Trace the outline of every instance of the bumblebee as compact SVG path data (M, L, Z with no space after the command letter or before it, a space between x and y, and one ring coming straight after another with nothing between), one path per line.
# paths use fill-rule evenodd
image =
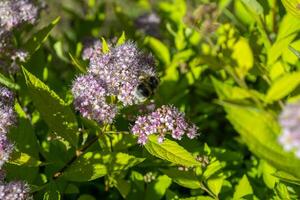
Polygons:
M151 76L145 77L147 76L143 76L139 77L140 82L137 86L134 93L135 97L137 98L139 102L143 102L147 100L149 97L153 95L159 83L159 81L155 76Z

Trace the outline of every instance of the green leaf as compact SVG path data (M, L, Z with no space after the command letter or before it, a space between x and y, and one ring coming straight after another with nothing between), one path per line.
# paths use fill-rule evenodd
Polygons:
M119 38L117 42L117 46L124 44L126 40L126 36L124 31L123 31L121 36Z
M172 178L172 182L173 181L179 185L188 188L193 189L197 189L201 188L201 186L200 182L197 178L195 174L191 171L180 171L176 169L170 169L168 170L161 170L162 172L171 178Z
M34 103L36 107L45 121L49 127L53 131L58 135L70 142L73 146L77 146L78 136L78 131L76 118L74 114L68 105L53 91L46 85L23 67L22 68L28 89Z
M282 52L288 51L288 47L290 44L296 37L300 28L300 20L290 15L285 15L280 24L278 34L276 40L267 53L268 53L268 66L269 66L276 62L279 57L284 53Z
M171 185L172 181L168 176L164 175L163 175L161 176L160 176L154 181L149 184L147 188L146 195L145 199L147 200L160 199L163 197L166 192L166 191L169 187Z
M71 184L68 184L64 192L66 194L76 194L80 193L80 191L78 187L74 184L70 183Z
M107 174L117 174L121 172L126 170L131 167L138 164L144 160L143 158L137 158L131 155L123 153L104 153L92 152L88 152L81 156L65 171L63 175L64 178L71 181L81 182L93 180L104 176Z
M41 165L42 163L41 161L37 160L29 155L25 153L19 152L13 152L8 163L21 166L33 167L37 167Z
M287 186L282 183L277 183L275 187L275 192L278 198L280 199L289 200L291 199Z
M299 60L300 58L300 51L296 50L296 49L289 45L289 50L293 53L298 57Z
M69 52L69 56L73 65L82 73L86 73L86 70L87 68L84 63L76 58L70 53Z
M234 86L228 84L220 81L213 77L211 78L216 91L220 99L225 100L236 100L249 99L253 97L255 97L259 99L264 100L265 97L264 94L262 94L256 91L257 90L246 89Z
M131 172L130 180L134 183L138 190L139 190L144 193L144 177L141 173L134 171Z
M277 169L288 172L297 177L300 177L300 173L299 168L300 164L300 160L295 157L293 153L288 153L284 151L278 142L278 136L280 132L280 128L276 118L268 112L254 107L246 106L242 106L230 103L225 103L224 101L223 105L227 113L227 117L236 130L242 137L244 141L247 145L251 151L259 157L265 160Z
M281 77L273 83L267 92L266 98L266 102L268 102L270 103L274 101L279 100L290 94L300 83L300 72L294 72L296 73L292 73L286 74Z
M89 181L105 176L107 173L107 167L105 164L105 160L109 159L110 155L106 154L103 155L99 153L95 152L88 152L78 158L64 173L62 177L70 181L82 182Z
M168 65L170 64L170 61L171 59L169 50L166 45L161 42L157 39L149 36L145 38L145 44L149 46L157 57L163 64Z
M38 50L41 46L47 39L52 29L57 25L60 20L60 17L58 17L52 21L49 25L43 28L36 33L35 33L33 37L28 40L25 44L23 48L31 55Z
M234 200L238 200L245 196L253 194L253 190L251 185L250 184L246 175L245 174L239 182L235 189L235 191L233 197Z
M120 179L116 178L116 184L115 186L118 190L124 199L126 199L127 195L129 194L131 189L131 185L130 182L123 179Z
M19 90L20 88L20 86L16 83L15 83L10 79L6 77L1 73L0 74L0 84L1 84L11 89L15 90Z
M263 15L263 11L264 12L263 8L259 2L255 0L242 0L242 1L244 4L251 12L256 14L257 15Z
M223 168L222 163L221 165L220 161L216 160L215 161L210 163L206 168L205 172L203 174L204 178L207 179L214 175L218 174L216 173L218 172Z
M107 164L109 173L115 173L119 174L120 172L125 171L130 168L144 161L146 159L144 158L138 158L132 155L131 155L124 153L119 152L117 153L110 153L111 157L108 161L104 162Z
M158 136L154 135L150 135L145 147L149 153L156 157L172 162L176 164L185 166L189 167L194 166L199 166L202 164L198 162L197 162L193 156L190 153L177 143L173 141L166 139L165 139L163 143L159 143L158 140Z
M26 180L30 184L34 184L39 173L38 167L41 163L39 160L39 147L38 142L33 126L28 118L28 114L24 112L21 106L18 102L16 102L14 107L16 112L18 116L17 121L18 121L17 126L12 127L8 135L10 139L14 145L15 149L23 153L16 153L18 152L13 153L11 159L13 163L6 165L7 176L8 180Z
M263 160L260 161L260 166L262 173L264 182L268 188L273 189L276 183L277 181L278 183L278 178L274 177L274 175L272 175L276 170L276 169Z
M235 44L233 47L233 49L232 58L236 61L237 65L237 66L235 69L236 72L240 78L243 78L247 73L253 66L254 61L253 54L248 41L244 38L240 38Z
M196 196L196 197L182 198L179 199L181 200L213 200L215 199L209 196Z
M294 16L300 18L300 1L298 0L282 0L282 2L287 11L288 12L292 14Z
M276 172L272 175L278 178L282 181L297 185L299 185L300 187L300 179L295 177L292 175L282 171L278 171Z
M47 186L46 191L44 195L43 200L61 200L61 196L60 191L59 191L57 186L55 182L51 181L53 182L50 182Z
M109 47L106 41L103 37L101 37L102 43L102 52L104 53L108 53L110 51L109 48Z
M214 195L218 196L220 192L224 181L224 177L211 177L213 178L209 178L206 182L207 182L207 185L211 192L213 192Z

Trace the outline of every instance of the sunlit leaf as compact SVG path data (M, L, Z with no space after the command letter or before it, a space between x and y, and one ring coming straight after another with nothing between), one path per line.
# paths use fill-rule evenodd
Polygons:
M23 67L22 68L26 81L26 83L33 101L40 112L43 118L47 124L55 133L69 141L73 146L77 146L78 135L77 121L75 116L69 106L53 91L49 87L28 71Z
M196 173L194 173L190 171L180 171L176 169L170 169L166 170L162 170L162 172L171 178L172 178L172 182L173 181L179 185L180 185L187 188L193 189L197 189L201 188L200 179L199 181L195 174Z
M131 155L119 152L120 153L109 153L91 152L87 152L81 156L63 173L63 177L68 180L79 182L90 181L104 176L107 174L116 173L125 170L138 164L144 160L143 158L137 158Z
M282 99L283 98L290 94L300 83L300 72L294 72L296 73L292 73L286 74L281 77L273 83L267 92L266 99L267 102L271 102Z
M145 44L149 46L152 50L153 51L155 56L166 65L168 65L169 64L171 59L170 57L170 53L168 48L167 47L167 46L157 39L153 37L147 36L149 37L145 38Z
M253 194L253 190L246 175L245 174L239 182L235 189L235 191L233 197L234 200L238 200L245 196Z
M145 200L161 199L164 195L168 187L171 185L172 181L168 176L164 175L157 177L153 182L151 182L147 189Z
M151 135L150 134L149 139L145 145L145 147L149 153L156 157L166 160L179 165L188 166L186 167L193 166L197 166L201 165L201 163L196 161L195 159L190 153L177 143L173 141L166 139L165 139L163 143L159 143L157 138L159 136Z
M49 25L40 30L36 33L34 34L32 38L28 40L24 46L24 49L31 55L40 48L42 44L46 41L52 29L57 25L60 20L60 17L58 17L52 21Z
M300 1L298 0L281 0L283 4L287 11L288 12L297 17L300 18Z

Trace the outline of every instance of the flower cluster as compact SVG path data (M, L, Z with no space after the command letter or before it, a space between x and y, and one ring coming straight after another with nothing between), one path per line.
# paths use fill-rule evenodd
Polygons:
M16 63L19 59L19 61L24 61L27 56L26 52L14 48L13 41L13 31L25 24L34 24L37 20L39 12L39 6L35 5L32 0L1 0L0 3L0 59L7 65L1 64L1 67L11 72L15 72L18 67ZM7 66L12 66L11 69L7 69ZM6 68L2 67L6 66Z
M132 128L132 133L138 136L138 143L143 145L146 144L149 135L154 134L159 134L158 142L163 142L165 135L169 133L174 139L181 140L182 136L186 134L188 138L192 139L197 136L197 127L193 124L187 122L185 118L184 113L182 113L176 108L172 106L166 106L164 105L148 115L144 116L139 116L135 122L134 126Z
M74 102L75 106L78 110L83 116L89 119L93 119L99 123L112 123L114 118L117 113L117 106L106 103L106 99L108 94L105 83L101 79L97 79L92 75L88 74L88 75L79 76L74 82L72 90L75 99Z
M8 128L16 122L16 119L13 107L14 100L14 96L12 92L7 89L7 88L0 86L0 110L1 114L0 125L0 133L6 134L8 132Z
M0 26L5 29L5 30L10 31L14 28L26 23L34 24L36 21L38 14L38 7L34 5L32 1L28 0L2 0L0 3Z
M31 198L29 194L29 188L25 182L19 181L13 181L8 183L4 183L5 173L2 169L2 167L7 160L8 160L10 155L13 150L13 146L8 139L7 136L9 129L12 125L16 124L16 116L13 108L14 104L14 97L13 93L4 87L0 86L0 111L1 115L0 124L0 178L0 200L27 200Z
M130 42L127 42L122 45L111 48L108 53L97 56L92 57L90 60L90 64L88 72L96 76L100 79L105 81L107 85L109 92L113 95L117 96L118 100L122 102L124 106L133 105L140 102L135 94L137 86L139 85L141 77L156 77L155 67L155 63L153 57L144 53L140 51L134 43Z
M156 82L147 88L139 88L143 78L150 77L156 77L154 58L140 51L135 44L131 42L127 42L119 46L111 47L109 52L105 53L102 52L102 46L100 41L96 41L93 43L88 45L83 51L83 59L89 60L89 66L87 75L81 76L76 79L73 84L72 90L75 100L74 99L75 108L85 117L95 120L99 122L112 123L117 113L117 102L120 102L124 106L133 105L141 102L141 96L145 97L149 97L152 91L157 86ZM107 103L107 98L116 97L116 101ZM139 90L145 89L147 94L143 93Z
M25 182L19 181L13 181L8 183L0 182L0 199L3 200L31 200L32 198L29 192L29 187Z
M279 122L282 128L282 133L279 138L280 143L286 151L294 151L296 155L296 156L300 158L300 103L294 103L292 104L287 104L280 115L279 120Z
M82 54L83 61L84 60L88 60L92 59L92 58L97 56L101 56L102 52L102 44L100 40L91 39L86 41L84 47Z
M6 88L0 86L0 113L1 111L0 127L0 168L2 167L4 163L8 160L10 154L13 148L11 143L8 141L7 134L9 130L9 127L16 123L16 117L13 109L14 97L13 93Z

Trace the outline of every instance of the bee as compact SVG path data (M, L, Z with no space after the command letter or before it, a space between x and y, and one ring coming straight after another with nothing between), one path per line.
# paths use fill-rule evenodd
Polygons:
M135 89L134 95L139 102L143 102L147 100L149 97L153 95L159 83L159 80L154 76L140 76L139 78L140 82Z

